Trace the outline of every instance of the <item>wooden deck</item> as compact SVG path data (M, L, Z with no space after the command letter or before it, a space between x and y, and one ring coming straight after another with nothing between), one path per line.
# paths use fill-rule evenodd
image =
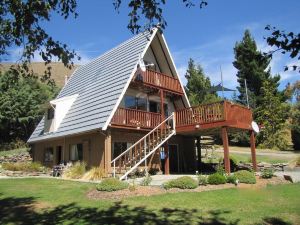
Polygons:
M183 95L183 91L181 86L179 80L175 78L159 72L147 69L145 72L138 70L134 78L134 83L141 84L148 87L166 91L175 94L179 95Z
M199 131L209 129L219 128L224 127L235 128L240 129L251 130L252 114L251 110L243 106L227 101L223 101L215 103L202 105L181 110L176 112L176 131L179 133Z
M176 133L191 133L200 132L206 130L224 127L251 130L252 114L251 110L243 106L226 101L202 105L194 107L183 109L175 112L176 128ZM161 122L161 114L132 109L118 108L111 122L112 127L126 128L152 129Z

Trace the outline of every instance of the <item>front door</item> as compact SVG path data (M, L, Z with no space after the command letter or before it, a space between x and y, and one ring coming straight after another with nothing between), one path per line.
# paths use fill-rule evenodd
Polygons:
M179 158L178 149L178 145L171 145L173 144L169 145L169 161L170 171L171 175L173 173L179 173Z

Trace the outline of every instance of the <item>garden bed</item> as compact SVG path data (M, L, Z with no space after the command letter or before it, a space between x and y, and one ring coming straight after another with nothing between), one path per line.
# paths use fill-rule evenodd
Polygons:
M125 198L131 197L142 196L147 196L158 195L167 193L186 192L200 192L207 191L224 189L233 188L262 188L268 185L268 184L272 185L285 184L290 182L278 177L274 177L270 179L263 179L256 176L257 184L239 184L236 186L233 184L225 183L227 184L199 186L195 189L184 189L174 188L167 190L161 187L155 186L136 186L135 190L126 189L112 192L98 191L95 188L87 193L87 198L91 199L101 200L99 199L107 200L121 200Z

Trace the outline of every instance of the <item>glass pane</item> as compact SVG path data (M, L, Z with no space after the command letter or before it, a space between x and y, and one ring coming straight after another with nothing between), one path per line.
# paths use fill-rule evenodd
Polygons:
M125 142L114 142L113 154L113 158L116 158L118 156L127 149L127 143Z
M83 145L81 144L77 144L78 156L78 160L82 161L83 159Z
M137 109L140 110L147 111L147 99L143 98L138 98L137 104L138 102L137 107Z
M157 113L158 111L158 103L153 101L149 101L149 111L152 112Z
M45 162L49 162L53 161L53 148L51 147L47 148L45 150L45 156L44 154L45 159L44 157Z
M125 108L134 109L136 109L136 98L132 96L125 96Z

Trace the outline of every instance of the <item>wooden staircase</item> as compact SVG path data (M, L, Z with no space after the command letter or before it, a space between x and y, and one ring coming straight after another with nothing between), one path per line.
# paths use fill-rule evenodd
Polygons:
M113 170L113 176L116 177L116 174L120 174L120 180L126 179L129 174L133 172L144 162L147 164L147 159L158 149L169 139L176 134L175 125L175 118L174 113L167 118L147 134L142 138L114 159L111 162Z

